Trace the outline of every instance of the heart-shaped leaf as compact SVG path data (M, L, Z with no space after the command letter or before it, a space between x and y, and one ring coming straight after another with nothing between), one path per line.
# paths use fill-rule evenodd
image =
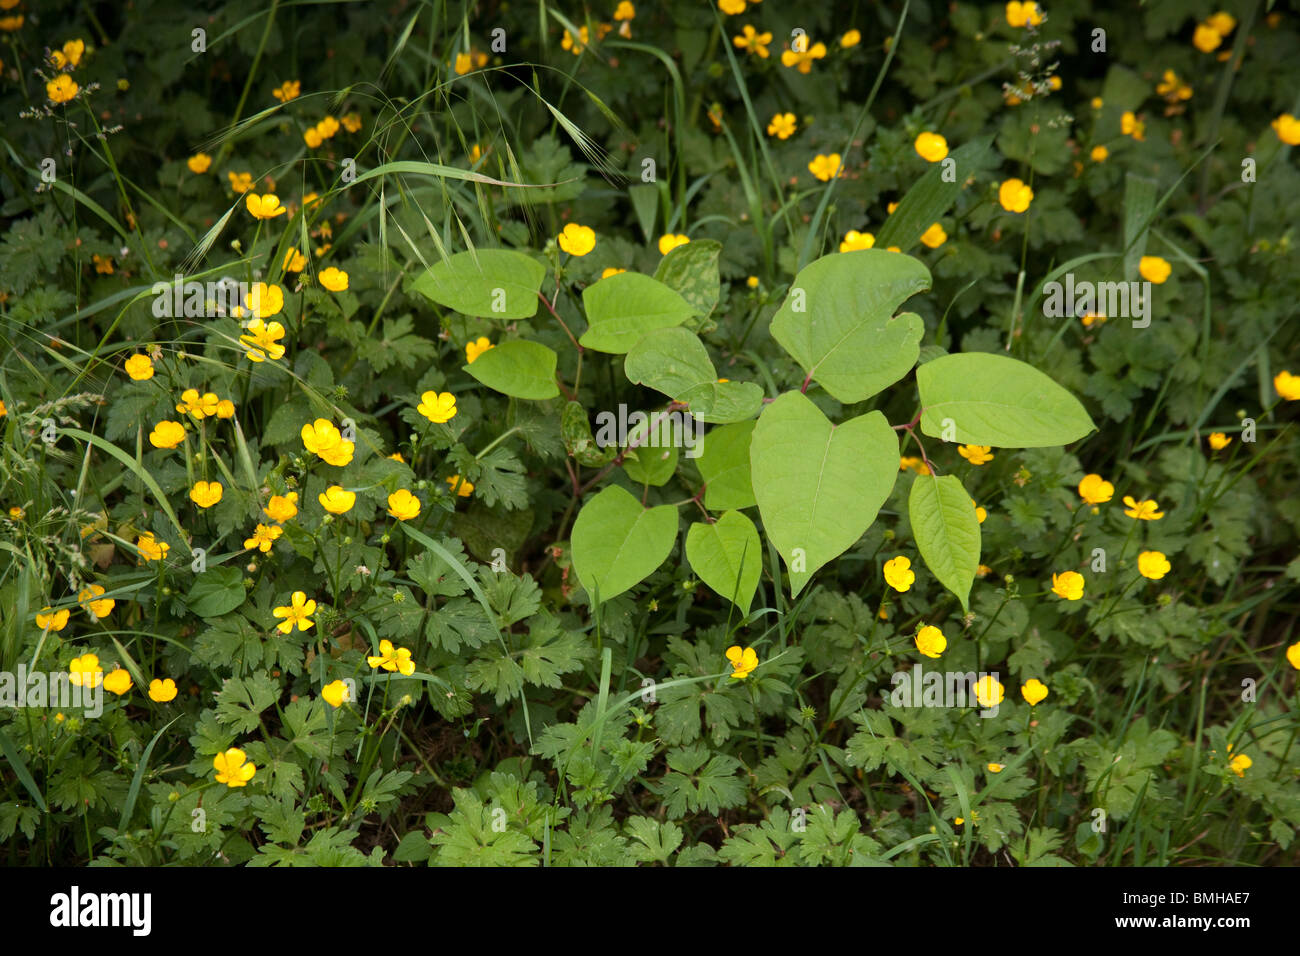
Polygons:
M743 612L749 612L760 579L762 556L760 540L753 522L740 511L727 511L714 523L695 523L689 528L686 539L686 556L692 568L702 581L721 596L731 601Z
M705 507L710 510L742 509L756 504L751 480L750 445L756 422L748 421L713 429L705 436L702 453L697 462L702 477L706 483L704 498Z
M699 316L706 317L717 304L720 294L720 279L718 261L722 246L720 241L707 239L697 239L673 249L661 260L653 277L680 294Z
M689 407L694 416L705 422L723 424L744 421L752 418L761 410L763 395L762 388L754 383L728 382L701 383L683 394L680 400Z
M528 400L546 400L560 394L555 380L557 356L552 349L529 340L516 339L503 342L479 354L475 361L462 368L481 383L505 395Z
M583 506L575 522L571 539L573 567L581 583L591 597L592 604L611 599L636 585L659 567L671 552L677 529L677 510L669 504L647 509L622 487L611 485L599 492Z
M957 478L951 475L937 477L931 474L916 476L909 498L909 517L920 554L929 569L941 583L959 599L964 611L969 611L969 595L979 563L981 540L980 526L971 497Z
M512 320L531 317L536 313L539 303L539 289L546 272L545 266L521 252L503 249L477 249L473 252L457 253L435 264L412 283L411 289L444 306L466 315Z
M682 400L682 396L701 384L716 384L717 374L706 348L697 335L680 327L658 329L643 336L628 352L624 361L625 373L630 381L652 388L675 400Z
M648 276L624 271L585 287L583 294L583 302L590 328L579 339L582 346L601 352L620 354L628 352L642 336L657 329L679 326L692 315L692 308L677 292Z

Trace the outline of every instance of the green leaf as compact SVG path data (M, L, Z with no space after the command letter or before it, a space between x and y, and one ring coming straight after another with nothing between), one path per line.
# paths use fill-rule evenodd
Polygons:
M220 616L236 609L244 602L246 594L243 584L243 576L239 567L215 567L198 574L185 600L192 612L201 618L211 618Z
M1003 447L1040 447L1066 445L1094 431L1095 425L1080 402L1044 373L1021 361L992 353L958 353L940 357L919 367L916 375L923 411L920 424L924 434L966 444ZM951 419L954 428L944 436L944 420Z
M586 287L582 295L589 327L579 340L583 346L597 351L618 354L627 353L642 336L657 329L679 326L693 315L691 306L676 292L654 279L638 273L627 272L614 275Z
M979 565L981 538L980 526L971 497L957 477L951 476L920 475L914 480L909 499L909 518L921 556L930 570L940 582L960 600L964 611L969 611L969 593Z
M411 284L411 291L418 292L440 305L466 315L508 320L527 318L535 314L539 304L539 289L546 272L545 266L521 252L503 249L479 249L455 254L435 264Z
M986 136L965 144L953 151L948 158L955 161L955 182L944 182L943 175L947 162L931 164L930 168L908 191L877 234L874 247L884 250L893 245L906 252L918 243L922 234L944 215L955 202L969 175L986 165L990 156L992 137Z
M728 511L712 524L700 522L691 525L686 538L686 555L694 572L714 591L748 613L759 582L762 562L762 550L757 531L752 521L739 511Z
M729 382L704 383L684 393L681 401L689 406L691 413L701 421L722 424L744 421L754 417L762 407L763 392L761 387L754 383Z
M798 392L785 393L765 408L754 429L750 450L753 489L767 533L788 566L792 597L799 593L816 570L851 547L868 528L893 487L898 474L898 441L882 413L875 411L834 426L806 396Z
M677 532L677 509L666 504L646 510L626 489L611 484L584 504L575 522L572 535L572 563L581 583L591 596L593 607L598 601L606 601L631 588L657 569L670 554Z
M553 350L536 342L520 339L506 341L480 354L474 362L463 366L464 370L481 383L503 394L518 398L539 401L555 397L560 394L555 381L557 355Z
M627 353L624 363L625 373L630 381L650 387L677 401L699 385L716 384L718 376L706 348L697 335L679 326L653 331L641 338Z
M629 478L637 483L660 487L668 482L676 470L679 455L676 439L685 437L677 433L679 429L668 416L661 411L654 411L649 414L649 419L632 429L628 435L629 450L625 452L623 466ZM655 423L653 439L647 441L645 437L650 431L651 422Z
M704 498L705 507L710 510L726 510L750 507L756 503L751 480L750 445L756 422L748 421L716 428L706 435L697 465L706 484Z
M722 243L716 240L698 239L672 249L660 262L653 277L679 293L686 302L701 316L708 316L717 304L720 294L720 279L718 261L722 248Z
M612 447L601 448L595 443L586 409L577 401L569 401L562 412L561 430L566 450L581 466L596 468L606 464L616 455L616 450Z
M654 234L654 228L659 201L659 190L657 184L638 183L628 187L628 193L646 242L650 243Z
M878 248L826 255L798 272L787 297L771 322L771 334L829 394L845 404L862 401L902 378L916 362L925 323L914 313L893 314L904 300L931 287L930 273L919 260Z

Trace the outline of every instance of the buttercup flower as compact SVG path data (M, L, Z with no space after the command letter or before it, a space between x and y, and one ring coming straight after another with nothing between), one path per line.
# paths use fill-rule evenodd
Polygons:
M1208 23L1198 24L1194 32L1193 43L1198 50L1204 53L1208 53L1218 48L1222 42L1223 36Z
M406 648L395 648L391 641L384 639L380 641L379 654L367 657L367 663L371 669L383 669L390 672L396 671L404 676L409 676L415 671L415 664L411 657L411 651Z
M1105 161L1109 155L1109 151L1107 147L1103 145L1097 145L1090 151L1090 157L1093 162L1099 163Z
M666 256L672 249L690 242L689 237L684 234L667 234L660 237L658 244L658 248L661 254Z
M1206 23L1222 36L1226 37L1235 29L1236 19L1226 12L1220 11L1207 18Z
M260 317L250 321L246 333L240 336L239 340L245 347L247 359L254 362L261 362L269 358L275 360L282 358L286 347L277 341L285 336L284 326L276 320L266 325Z
M320 147L323 142L323 138L316 128L312 127L304 131L303 136L305 144L310 148L315 149Z
M1123 501L1126 506L1125 514L1132 518L1140 520L1158 520L1164 517L1164 513L1159 510L1158 502L1153 499L1146 499L1140 502L1129 496L1124 496Z
M1106 316L1089 312L1080 317L1081 322L1085 328L1090 328L1095 324L1104 324L1107 318Z
M43 630L48 629L55 632L61 631L67 625L70 614L69 609L61 609L55 612L49 605L35 615L35 624Z
M929 227L921 237L921 242L929 248L933 249L937 248L946 242L948 237L946 233L940 224L936 222Z
M148 690L148 697L155 702L164 703L169 702L177 697L177 687L174 680L170 678L164 679L155 679L151 681Z
M262 282L255 282L245 297L245 307L258 318L264 319L276 315L282 310L284 301L283 290L278 284L269 284ZM242 310L236 308L235 313L236 317L242 316Z
M346 272L335 267L329 267L319 274L320 285L332 292L340 292L349 288L349 278Z
M1273 380L1275 388L1280 398L1289 401L1300 400L1300 376L1292 375L1288 370L1283 370L1276 375Z
M269 553L275 540L281 536L283 529L277 525L266 525L258 522L252 536L244 541L244 548L250 550L259 550L263 553Z
M399 520L411 520L419 515L421 508L419 499L406 489L400 489L388 496L388 513Z
M1163 96L1171 102L1190 99L1194 92L1188 84L1181 82L1174 70L1166 69L1161 82L1157 84L1156 90L1159 95Z
M1066 600L1073 601L1080 600L1084 593L1085 580L1081 574L1072 570L1052 575L1053 584L1052 591L1060 597Z
M793 67L803 74L808 74L811 70L813 61L826 57L827 50L824 43L819 42L809 45L806 36L802 40L805 50L797 50L787 49L783 51L781 59L782 65L788 68Z
M820 181L827 182L841 173L841 156L837 152L827 155L818 154L808 165L810 172Z
M917 153L928 162L933 163L938 162L947 157L949 151L945 136L927 131L918 135L914 143L914 147Z
M433 391L427 391L422 394L420 403L417 407L417 411L432 422L437 423L444 423L455 417L457 413L455 396L449 392L438 393Z
M222 499L223 491L222 485L218 482L197 481L189 493L190 499L201 508L208 508L218 503Z
M284 103L296 98L300 95L300 81L296 80L286 81L278 87L272 90L272 95L279 101Z
M1111 482L1105 481L1099 474L1088 474L1078 485L1078 493L1086 504L1095 505L1110 501L1114 493L1114 488Z
M991 773L1000 773L1004 769L1004 765L996 762L991 762L986 765L987 771Z
M187 389L182 393L181 403L176 406L176 411L184 414L188 414L197 420L216 415L218 405L220 401L215 393L205 393L201 397L196 389Z
M472 493L474 489L474 485L468 481L463 479L458 475L451 475L446 480L447 482L459 497L469 497Z
M145 354L136 353L129 357L126 361L124 367L128 375L132 380L141 381L147 380L153 377L155 373L151 359Z
M843 34L840 40L840 47L846 49L851 48L859 44L861 40L861 34L859 30L855 29L851 29Z
M100 597L106 592L103 586L94 582L78 593L78 602L96 618L101 619L107 617L115 606L115 600Z
M873 247L875 239L873 234L860 232L856 230L849 230L838 248L841 253L857 250L869 249Z
M331 514L338 515L344 514L354 506L356 498L356 493L347 491L338 485L333 485L327 488L325 492L318 495L318 499L323 508Z
M959 454L974 466L981 466L992 460L994 456L991 451L991 446L969 445L958 445L957 449Z
M326 116L316 124L315 129L322 139L328 139L333 137L337 132L340 127L338 120L331 116Z
M1043 16L1036 2L1018 2L1018 0L1013 0L1006 4L1005 13L1007 22L1011 27L1039 26L1043 20Z
M751 646L743 649L738 646L732 646L726 650L725 655L733 668L733 673L729 676L733 679L745 679L758 667L758 660L756 652Z
M69 682L76 686L91 688L99 686L103 680L103 671L99 664L98 656L92 653L87 653L71 661L69 665Z
M718 6L720 11L727 15L737 15L744 12L746 5L746 0L718 0Z
M913 470L919 475L926 475L930 474L930 469L920 457L912 456L901 456L900 461L899 470Z
M990 708L1000 705L1005 696L1005 690L1002 684L990 675L986 675L977 681L974 687L974 692L977 700L982 708Z
M65 43L61 50L56 50L51 53L50 61L56 69L78 66L84 52L85 45L83 40L75 39ZM17 3L11 3L7 5L0 4L0 9L10 9Z
M1021 691L1022 695L1026 701L1032 706L1036 705L1048 696L1049 692L1048 687L1036 678L1032 678L1022 685Z
M1286 648L1286 659L1295 670L1300 670L1300 641Z
M626 269L615 267L608 267L602 271L600 278L604 279L614 275L623 273L627 271Z
M939 658L947 647L947 641L939 628L931 625L927 625L919 630L914 639L918 651L924 656L935 659Z
M883 569L883 573L887 584L898 592L907 592L915 581L915 573L910 570L910 559L905 556L898 556L885 562Z
M242 173L228 172L228 177L232 191L238 194L246 194L252 187L252 181L251 174L246 172Z
M467 364L472 364L481 354L495 347L492 342L486 337L480 337L466 345L466 352Z
M743 35L737 35L733 37L733 45L738 48L746 50L749 54L756 54L761 58L768 58L769 54L768 47L772 40L772 32L758 33L753 26L747 24L743 28Z
M1144 551L1139 554L1137 561L1139 573L1144 577L1153 580L1158 580L1164 577L1171 569L1171 565L1164 554L1158 551Z
M126 694L133 687L133 682L129 674L125 669L117 668L104 677L103 684L105 689L119 696Z
M362 128L362 119L359 113L354 111L346 114L341 118L341 122L344 129L350 133L356 133Z
M136 547L140 553L142 561L147 562L165 559L170 547L169 543L156 541L152 534L144 534L137 537Z
M270 219L286 213L287 209L281 205L278 196L268 193L261 197L249 191L245 197L246 207L254 218L261 220Z
M986 509L978 505L972 498L972 505L974 506L978 522L983 525L987 517L987 513Z
M767 127L766 131L769 136L775 136L782 140L786 140L796 132L797 125L795 114L788 112L774 114Z
M1300 120L1288 113L1283 113L1270 124L1280 141L1287 145L1300 145Z
M334 708L338 708L346 701L350 700L348 685L342 680L336 680L322 687L321 694L322 698Z
M246 754L241 749L231 747L223 753L219 753L214 757L213 764L216 774L216 782L226 784L230 788L243 787L252 779L256 772L256 766L250 762L246 762Z
M1213 450L1218 451L1226 447L1231 443L1232 439L1222 432L1216 432L1208 435L1208 442Z
M1237 754L1229 761L1229 767L1238 777L1245 777L1245 771L1251 767L1253 763L1250 757L1244 754Z
M1139 271L1143 278L1155 284L1162 284L1167 280L1171 272L1171 266L1164 258L1155 256L1144 256L1140 258Z
M50 100L57 104L65 103L73 99L79 90L78 84L67 74L60 74L46 84L47 95Z
M313 599L308 599L304 591L295 591L291 596L291 604L274 608L273 613L275 617L285 619L275 626L282 633L288 634L293 630L295 623L300 631L304 631L315 625L310 616L316 612L317 602Z
M1137 119L1135 115L1132 111L1125 111L1121 117L1121 131L1123 135L1131 135L1136 141L1144 141L1145 124Z
M307 263L305 255L297 250L296 247L291 247L287 250L283 265L284 272L299 273L304 269Z
M351 462L354 453L355 443L343 439L338 429L328 419L317 419L310 425L304 425L300 432L305 449L317 455L329 464L339 467L345 466Z
M576 223L567 223L557 238L558 244L563 251L577 257L585 256L595 248L596 242L595 232L591 227L580 225Z
M999 188L999 202L1005 210L1015 213L1023 213L1028 209L1033 197L1033 190L1019 178L1011 178L1003 182Z
M293 490L283 495L273 495L263 509L266 515L273 521L282 523L291 519L296 516L298 510L296 504L299 494Z
M634 4L628 0L620 0L613 15L614 21L626 21L634 19L636 14Z
M233 417L235 413L233 401L226 399L218 401L215 414L218 419L229 419Z

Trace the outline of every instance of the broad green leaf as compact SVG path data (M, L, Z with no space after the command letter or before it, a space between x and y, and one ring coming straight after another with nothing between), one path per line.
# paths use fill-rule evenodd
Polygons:
M1017 359L989 353L959 353L939 357L918 367L916 375L923 412L920 424L924 434L966 444L1002 447L1041 447L1065 445L1090 433L1096 427L1080 402L1047 375ZM949 419L953 427L944 435L944 422Z
M971 497L957 478L951 475L937 477L931 474L916 476L909 498L909 517L920 554L927 566L939 581L960 600L964 611L969 611L969 594L979 563L981 540L980 526Z
M629 478L635 482L659 487L667 483L675 472L678 461L678 443L684 439L680 426L674 423L681 420L682 412L670 417L659 410L649 412L649 420L630 430L627 437L629 450L625 452L623 466ZM653 440L647 441L645 437L650 431L653 422Z
M706 348L697 335L680 327L658 329L647 334L634 344L627 353L624 363L625 373L630 381L650 387L677 401L698 385L716 384L718 376Z
M473 363L463 366L464 370L481 383L494 390L513 397L530 400L544 400L555 397L559 394L555 379L557 360L556 352L547 347L529 340L515 339L503 342L480 354Z
M702 477L706 483L704 498L705 507L710 510L726 510L750 507L756 503L751 481L750 444L756 422L748 421L713 429L705 437L702 453L697 462Z
M692 568L702 581L721 596L731 601L744 612L748 613L760 579L762 556L760 540L753 522L740 511L728 511L712 524L702 522L691 524L686 537L686 556Z
M763 395L762 388L754 383L728 382L703 383L689 390L681 397L681 401L688 405L693 415L705 422L723 424L745 421L754 417L761 410Z
M716 240L698 239L672 249L661 261L653 277L679 293L688 304L701 316L708 316L717 304L720 294L720 278L718 264L722 243Z
M583 467L600 467L612 460L617 450L613 447L600 448L594 440L587 413L581 404L575 401L570 401L566 405L561 417L561 431L566 450Z
M954 160L951 167L946 161L933 164L908 191L876 235L875 248L886 250L891 246L897 246L905 253L918 243L922 234L944 215L955 202L968 177L988 164L990 158L992 137L986 136L965 144L952 151L948 159ZM945 168L954 168L953 182L945 182L943 176Z
M914 313L893 314L905 299L930 287L930 273L919 260L880 248L825 255L798 272L787 297L771 322L771 334L830 395L847 404L865 400L903 377L916 362L925 323Z
M226 566L211 568L197 575L185 601L193 613L202 618L216 617L234 610L244 602L246 594L243 584L243 575L239 568Z
M571 542L573 567L593 604L613 598L637 584L658 568L671 552L677 529L677 510L669 504L647 509L622 487L611 485L602 490L583 506L574 524Z
M466 315L511 320L531 317L536 313L539 303L539 289L546 272L545 266L521 252L503 249L478 249L473 252L458 253L436 263L412 283L411 289L444 306Z
M632 272L625 272L608 277L586 287L583 293L583 302L590 328L578 340L583 346L597 351L618 354L627 353L642 336L657 329L679 326L692 315L691 306L676 292L651 277Z
M754 429L750 450L753 489L767 533L789 569L792 597L798 594L815 571L850 548L868 528L896 482L899 458L897 436L878 410L834 426L802 392L785 393L764 409Z

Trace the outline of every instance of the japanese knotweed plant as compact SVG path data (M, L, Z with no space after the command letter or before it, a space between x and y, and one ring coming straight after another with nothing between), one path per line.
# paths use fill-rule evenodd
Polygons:
M633 272L615 273L588 286L581 297L589 326L577 341L586 350L621 356L628 381L657 390L669 400L629 433L621 448L603 447L593 438L586 409L570 401L563 416L563 434L570 453L584 467L624 468L637 484L660 486L671 480L680 462L668 422L675 413L713 424L698 458L705 520L690 524L684 552L698 578L747 614L759 583L763 544L748 510L757 506L764 532L784 563L791 597L800 594L816 571L851 548L874 522L900 474L900 430L915 439L925 466L909 493L909 516L920 554L937 579L969 610L969 594L980 563L981 533L973 500L956 476L939 474L924 450L921 435L969 445L1012 448L1064 445L1082 438L1096 427L1077 398L1024 361L989 353L941 354L919 364L924 323L915 312L896 312L906 300L931 288L931 274L919 260L898 252L872 249L825 255L799 271L771 324L771 335L805 371L803 383L767 399L758 384L720 379L703 340L692 330L717 303L717 243L697 242L670 251L653 277ZM621 486L609 485L586 500L572 527L572 564L594 606L627 591L650 575L670 556L679 527L674 505L645 506ZM415 287L435 301L466 314L521 320L536 314L544 268L528 256L507 249L453 255L424 274ZM543 400L558 397L556 352L536 342L513 338L484 353L464 369L483 385L516 399ZM893 424L878 410L832 422L805 393L813 382L846 407L866 402L904 379L915 368L920 407L913 421Z

